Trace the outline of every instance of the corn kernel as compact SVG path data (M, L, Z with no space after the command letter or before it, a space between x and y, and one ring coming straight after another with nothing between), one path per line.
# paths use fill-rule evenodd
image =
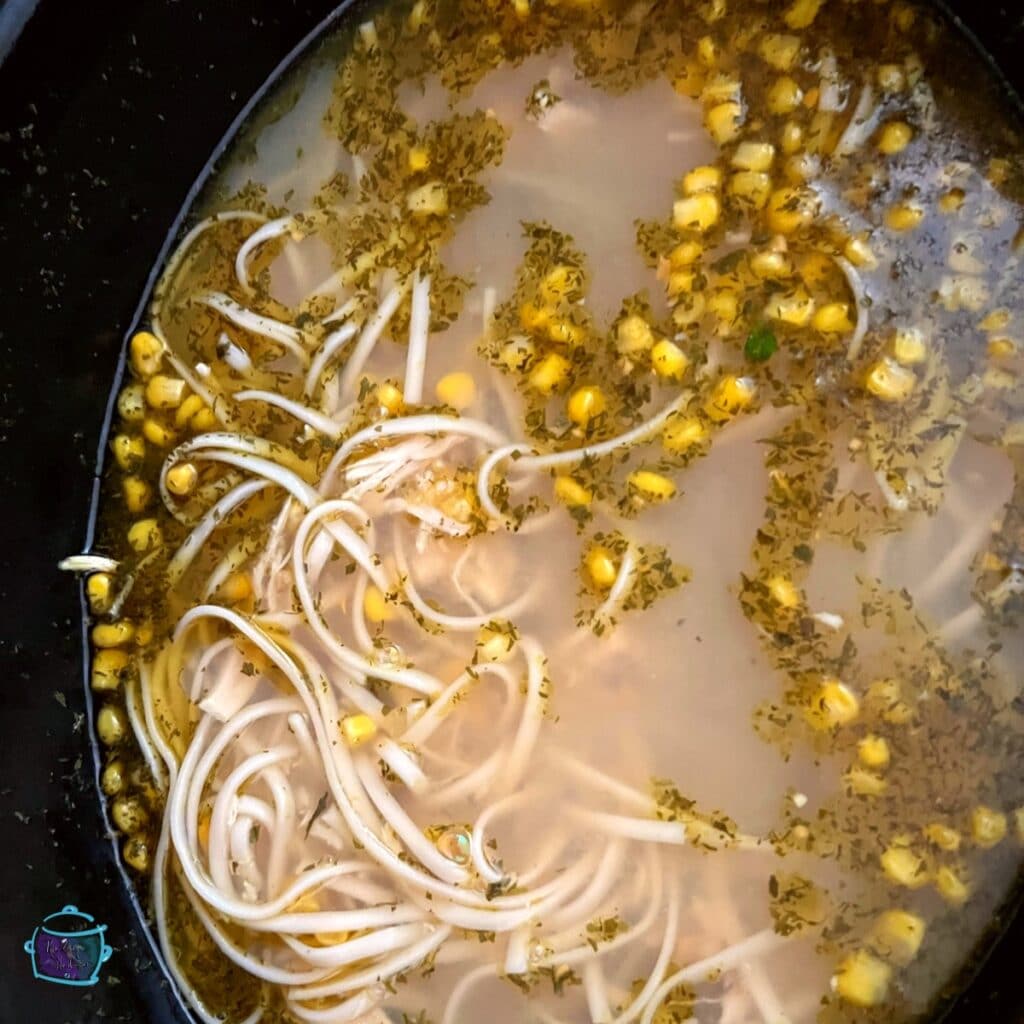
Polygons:
M918 204L909 202L896 203L885 212L884 219L886 226L894 231L901 232L913 230L920 225L924 218L924 211Z
M195 491L198 481L198 471L193 463L183 462L175 465L167 471L165 481L168 491L178 497L187 497Z
M727 419L749 407L756 397L757 391L756 385L752 378L726 375L718 381L705 405L705 411L712 420L719 421Z
M727 144L738 136L743 120L743 111L740 103L734 100L730 100L716 105L705 113L705 124L714 141L720 146Z
M155 374L147 381L145 393L147 403L150 407L158 409L167 409L178 408L185 397L186 385L182 379L159 374Z
M935 876L935 886L940 895L948 902L955 906L961 906L967 901L970 895L970 887L967 881L955 870L949 866L943 865L937 869Z
M144 437L153 444L158 447L165 448L170 447L175 441L175 434L168 428L158 421L148 417L143 423L142 429Z
M1024 843L1024 807L1019 807L1013 813L1016 836L1019 842Z
M927 357L927 347L922 332L916 328L901 328L895 332L892 346L894 359L903 366L910 366L922 363Z
M697 49L698 56L703 64L710 68L716 67L718 59L718 49L712 37L708 36L703 36L698 40Z
M683 296L673 310L673 323L682 328L687 328L699 322L705 311L706 305L706 300L702 292L696 292Z
M763 280L779 280L791 276L793 272L793 266L791 261L785 253L770 250L755 253L750 260L750 269L755 276Z
M91 611L95 614L101 614L108 609L113 597L111 576L107 573L93 573L87 579L85 584L87 597Z
M414 146L408 151L407 160L407 164L408 168L411 173L417 173L429 168L431 162L429 150L423 146Z
M94 626L91 634L93 646L100 648L115 648L131 642L134 637L135 631L133 624L125 619L114 622L106 623L100 623Z
M815 329L823 333L846 333L854 330L854 325L850 317L850 306L845 303L829 303L816 310L812 322Z
M775 115L783 115L791 113L799 107L803 98L803 93L797 82L787 75L778 78L769 89L767 96L767 104L769 112Z
M631 314L623 319L618 325L616 333L616 348L622 355L634 355L652 348L655 342L655 336L652 328L642 316Z
M141 512L147 507L152 498L152 489L146 481L136 476L127 476L122 482L122 488L128 510L133 513Z
M707 79L700 93L700 98L706 107L711 107L726 101L739 101L742 93L742 83L736 75L719 74Z
M156 519L148 518L134 523L127 531L127 538L129 546L138 553L144 553L155 549L161 546L163 542L162 531Z
M516 337L509 340L501 349L498 357L501 364L510 372L522 372L533 359L536 351L535 345L530 339L522 337Z
M781 71L786 71L792 68L799 56L801 45L800 37L787 34L768 34L763 37L759 46L760 56L772 67Z
M909 125L902 121L888 122L880 131L877 143L878 150L885 155L895 155L905 149L913 137L913 131Z
M939 198L938 205L941 212L945 214L951 214L959 211L966 199L966 194L961 188L955 188L948 191Z
M341 720L341 730L345 739L349 746L354 747L361 745L373 737L377 731L376 722L366 714L355 714L346 716Z
M665 379L677 380L683 377L689 365L689 361L683 350L673 342L667 339L663 339L655 344L651 352L652 365L656 374Z
M152 333L143 331L135 334L131 340L130 347L130 360L133 369L138 376L145 378L152 376L158 370L163 354L163 346L159 339Z
M558 265L546 274L540 285L540 292L549 302L555 302L580 291L583 285L583 274L579 268L568 265Z
M121 469L130 472L137 468L143 460L145 455L145 442L142 437L119 434L111 440L111 448L116 462Z
M881 679L873 682L869 687L867 693L867 698L869 702L885 721L891 724L905 724L911 720L913 716L912 708L902 699L902 691L898 681L891 679Z
M813 194L803 189L786 187L778 190L770 195L767 205L767 213L768 225L772 231L788 235L800 230L811 224L816 212L816 203Z
M203 409L204 405L202 398L198 395L192 394L185 398L175 411L174 420L174 424L177 429L181 429L188 425L195 415Z
M107 796L114 796L123 790L125 783L125 777L124 766L120 760L112 759L105 767L101 777L101 788Z
M867 769L854 766L845 773L844 780L852 793L863 796L879 796L887 790L887 781L876 773Z
M755 209L762 209L766 204L771 193L772 182L770 177L767 173L752 171L738 171L731 176L729 184L729 193L737 199Z
M422 185L409 193L406 200L407 209L416 217L442 216L448 213L448 195L446 186L442 182L436 181Z
M117 404L119 414L125 422L141 422L145 415L145 391L142 384L134 384L126 387L119 393Z
M480 629L476 644L476 649L480 659L489 662L502 662L508 659L513 653L516 642L516 633L509 629L496 629L491 626L485 626Z
M716 316L719 322L719 333L727 333L735 323L739 314L739 300L735 290L728 288L719 288L711 291L708 295L706 301L706 309L708 313Z
M890 752L888 743L884 737L871 734L859 740L857 747L858 756L862 764L872 768L885 768L890 762Z
M742 170L760 172L768 171L771 167L775 157L775 147L769 142L743 141L737 147L732 157L731 163L733 167Z
M919 916L910 912L893 908L882 913L877 920L871 932L870 943L879 955L902 966L909 964L916 956L919 951L924 938L926 927L924 920Z
M892 845L885 850L881 856L880 861L883 872L892 883L912 889L920 888L930 880L924 861L908 847L901 845Z
M122 854L126 863L137 872L144 873L148 872L151 864L151 854L149 842L145 836L137 835L129 838L122 847Z
M924 835L929 842L938 848L947 852L955 852L959 849L961 842L960 833L955 829L941 823L931 823L924 828Z
M823 0L794 0L784 15L785 22L792 29L804 29L811 25L815 19L823 3Z
M984 317L978 325L980 329L987 332L1001 330L1005 329L1009 324L1011 320L1011 314L1009 310L1005 308L999 308L993 310Z
M787 576L777 575L770 578L767 582L767 588L774 601L783 607L789 609L794 609L800 605L801 599L799 592L791 580Z
M219 589L219 594L222 599L230 603L236 604L246 601L253 593L252 583L249 574L245 572L234 572L229 575Z
M114 648L96 650L93 659L90 680L93 689L99 691L111 691L118 688L130 663L130 656L124 651Z
M586 427L605 411L607 403L602 388L595 386L585 386L577 389L570 395L567 404L567 413L570 420L579 426Z
M694 286L696 282L696 274L693 270L685 269L670 271L666 286L666 293L671 298L692 292Z
M868 373L865 382L866 389L881 400L892 402L899 402L908 398L913 391L917 381L913 371L904 367L887 357L883 358L875 363Z
M554 482L554 493L557 499L570 507L587 507L591 502L593 497L591 491L580 484L570 476L558 476Z
M824 730L848 724L858 717L860 709L859 699L846 685L834 678L826 678L813 695L804 712L805 718L813 728Z
M364 596L363 605L364 612L368 620L375 624L380 624L394 619L396 611L395 607L388 601L386 596L375 586L371 584L367 588Z
M547 326L547 336L553 343L576 347L582 345L586 339L586 335L584 329L567 318L563 317L552 317Z
M986 175L989 182L994 186L999 187L1005 184L1010 176L1011 164L1008 159L1001 157L994 157L990 159Z
M783 127L780 134L780 148L784 154L792 156L801 151L804 145L804 129L797 121L789 121Z
M983 805L979 805L972 812L970 821L971 829L971 836L976 845L986 849L995 846L1006 837L1008 822L1005 814Z
M605 590L610 589L615 582L618 574L618 567L614 555L606 547L595 545L588 551L585 561L586 570L591 581L598 589Z
M146 826L149 817L145 808L137 798L131 797L123 797L114 801L111 807L111 816L115 825L122 833L131 834L139 831Z
M990 357L995 358L1009 358L1017 354L1018 347L1013 340L1005 337L992 337L987 344L987 352Z
M847 1002L858 1007L866 1008L878 1005L885 1000L893 970L885 963L866 951L858 950L848 956L843 960L835 977L835 988L838 995Z
M675 484L668 478L656 472L641 469L630 473L628 477L628 486L648 500L666 500L674 496L676 492Z
M375 387L374 398L377 405L389 415L398 415L404 408L404 397L400 388L390 381L384 381Z
M722 175L721 170L714 166L705 165L696 167L685 175L682 184L684 196L693 196L702 192L715 191L720 188Z
M673 218L675 226L680 230L693 229L704 233L717 223L720 215L720 202L713 193L697 193L699 194L674 201Z
M672 269L679 269L687 267L698 261L703 253L703 245L698 240L690 239L682 242L675 246L669 255L669 263Z
M769 318L799 327L806 326L811 320L814 310L814 301L804 290L798 290L791 293L777 294L772 297L765 308L765 315Z
M200 410L193 415L190 421L190 425L193 430L202 433L218 429L221 425L212 408L204 405Z
M461 411L471 406L475 400L476 394L475 382L471 374L464 372L452 372L442 377L437 383L435 390L436 397L441 403Z
M706 437L706 429L699 419L678 417L669 420L662 432L662 445L667 451L678 454L682 453L704 441Z
M120 708L112 705L107 705L100 709L97 718L97 734L106 747L116 745L124 739L128 725L124 711Z
M866 240L855 237L848 240L844 248L844 255L847 260L856 267L871 269L877 266L877 259Z
M557 353L549 353L540 360L529 375L529 384L537 391L544 395L548 395L564 386L568 379L571 365L567 359Z

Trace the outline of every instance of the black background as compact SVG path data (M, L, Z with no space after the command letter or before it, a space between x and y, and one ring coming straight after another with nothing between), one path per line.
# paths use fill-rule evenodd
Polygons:
M95 796L82 684L80 610L77 588L54 568L58 559L81 548L85 536L99 433L121 343L165 235L192 182L228 125L281 58L335 5L293 0L139 0L135 2L44 0L0 70L0 509L4 528L0 533L0 1024L79 1024L184 1020L152 960L121 883ZM74 903L106 924L115 955L92 990L66 988L35 981L22 946L44 915ZM1024 1020L1024 923L1017 923L954 1016L958 1022L1014 1023ZM1019 88L1024 84L1021 57L1024 29L1020 7L977 2L956 4Z

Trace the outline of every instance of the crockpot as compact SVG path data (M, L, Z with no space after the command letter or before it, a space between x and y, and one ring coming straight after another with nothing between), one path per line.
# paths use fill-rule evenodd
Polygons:
M0 4L0 341L0 448L4 530L0 535L0 656L4 667L0 711L0 818L6 833L0 847L1 934L23 946L30 958L8 955L0 993L0 1022L188 1024L192 1019L169 982L142 908L119 861L113 831L99 800L90 703L83 670L86 653L82 602L55 567L60 558L89 544L103 419L123 346L171 229L193 185L262 84L333 13L334 3L293 0L132 0L69 3L65 0L3 0ZM954 1024L1013 1024L1024 1019L1024 992L1019 967L1024 941L1020 896L1008 902L976 956L936 1007L935 1019ZM1017 91L1024 91L1024 10L1019 3L955 0L937 4L970 37L978 52L977 75L998 75L1006 95L1005 118L1021 117ZM59 959L50 946L78 942L78 966L62 964L68 985L43 984ZM69 913L88 928L80 931L66 922ZM358 17L358 0L347 11Z

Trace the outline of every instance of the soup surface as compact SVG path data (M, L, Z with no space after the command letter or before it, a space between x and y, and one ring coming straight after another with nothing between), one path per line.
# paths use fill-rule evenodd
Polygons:
M200 1020L387 1024L904 1021L926 1014L963 969L1019 876L1024 838L1024 714L1019 677L1024 576L1021 146L995 92L945 25L917 6L888 2L418 1L343 19L276 88L219 167L163 274L119 395L100 551L68 562L88 574L103 788L174 975Z

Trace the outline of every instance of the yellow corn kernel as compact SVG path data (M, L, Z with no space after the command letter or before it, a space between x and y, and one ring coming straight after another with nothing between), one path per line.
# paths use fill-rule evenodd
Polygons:
M959 849L961 842L960 833L955 829L941 823L931 823L925 827L923 831L926 838L930 843L938 848L947 852L955 852Z
M454 372L447 374L438 381L435 388L436 397L441 403L461 411L472 405L476 396L476 389L474 380L471 374L464 372Z
M844 256L853 266L871 269L877 266L877 260L866 239L855 237L848 240L844 248Z
M506 660L512 655L516 642L516 635L514 631L508 628L498 628L488 625L480 629L476 643L476 649L480 659L489 662L502 662Z
M144 510L149 504L152 498L152 489L146 481L136 476L126 476L122 482L122 489L129 512L138 513Z
M596 544L588 552L585 559L585 564L588 576L596 588L603 590L610 589L615 582L618 574L618 567L614 555L606 548Z
M721 378L715 386L705 405L705 411L712 420L721 421L732 417L750 406L756 397L757 391L756 384L752 378L735 376L730 374Z
M633 355L651 349L655 342L655 336L652 328L644 318L636 314L631 314L623 319L618 325L616 333L616 348L622 355Z
M126 834L131 834L139 831L145 827L149 816L141 801L133 797L123 797L114 801L111 807L111 817L116 828Z
M882 913L873 926L870 938L871 945L879 955L902 966L909 964L916 956L920 949L926 930L925 922L920 916L901 909L892 909Z
M673 321L679 328L686 328L699 322L705 311L706 305L706 300L702 292L695 292L682 297L673 309Z
M86 580L86 593L91 611L95 614L101 614L108 609L113 598L112 579L108 573L93 573Z
M935 886L940 895L948 902L955 906L961 906L967 901L970 895L970 885L956 870L948 866L944 865L937 869L935 876Z
M720 146L727 144L736 138L740 131L743 120L743 110L739 102L730 100L711 107L705 114L705 124L708 131L716 143Z
M769 171L775 158L775 148L771 143L754 141L742 141L737 147L730 162L735 169L759 172Z
M375 624L380 624L394 619L396 611L394 605L390 603L385 595L375 586L371 584L367 588L364 596L363 605L364 612L368 620Z
M927 357L927 347L922 332L916 328L900 328L895 332L892 345L893 355L897 362L904 366L910 366L922 363Z
M865 382L866 389L880 399L890 402L900 402L908 398L913 391L917 381L914 373L888 357L884 357L872 366L867 375Z
M787 34L768 34L763 37L759 46L760 56L770 65L777 70L786 71L792 68L799 56L801 45L800 37Z
M395 415L401 412L404 407L404 397L400 388L390 381L384 381L375 387L374 398L377 405L388 414Z
M869 687L867 693L867 700L886 722L893 724L905 724L913 718L913 712L909 705L902 699L902 691L898 681L891 679L881 679L873 682Z
M772 193L767 202L767 219L769 228L775 232L788 235L803 229L813 222L816 211L816 202L812 193L804 189L791 187L784 187Z
M892 883L916 890L929 882L929 875L923 859L906 846L894 844L886 849L879 858L883 872Z
M885 124L881 130L876 144L879 151L886 155L895 155L902 151L913 138L913 131L909 125L901 121L895 121Z
M162 531L156 519L148 518L134 523L127 531L127 539L130 547L138 553L144 553L155 549L161 546L163 542Z
M144 458L145 454L145 442L142 437L119 434L111 440L111 448L116 462L121 469L130 472L137 468Z
M185 398L175 411L174 424L176 428L181 429L191 422L193 417L203 409L204 405L202 398L198 395L192 394Z
M829 303L816 310L812 322L815 329L823 333L846 333L854 330L854 325L850 317L850 306L845 303Z
M158 370L163 354L163 345L155 335L149 332L142 331L135 334L131 340L130 347L130 361L133 369L138 376L145 378L152 376Z
M730 288L719 288L711 291L708 295L706 301L706 309L709 314L716 316L719 321L719 333L726 333L736 322L739 312L739 301L736 291Z
M804 129L797 121L789 121L783 127L780 134L780 147L783 153L789 156L793 156L802 150L804 146Z
M699 419L691 418L676 417L669 420L662 432L661 438L663 449L676 454L682 453L699 444L705 440L707 433L705 428Z
M678 380L685 374L689 365L689 361L684 351L673 342L667 339L663 339L655 344L651 352L652 365L656 374L665 379Z
M698 194L674 201L673 218L675 226L680 230L691 229L704 233L717 223L720 215L720 204L718 199L713 193L698 193Z
M93 659L90 678L92 689L99 691L109 691L116 690L120 685L130 663L130 656L124 651L113 648L96 650Z
M510 372L522 372L535 356L536 348L534 344L530 339L516 336L503 345L498 356L500 363Z
M1002 330L1008 326L1012 318L1009 310L1005 308L999 308L993 310L984 317L978 325L981 330L988 332Z
M999 187L1005 184L1009 177L1011 168L1011 164L1008 159L1001 157L995 157L990 159L987 170L986 176L989 182L994 186Z
M423 146L414 146L408 151L407 158L407 167L411 173L417 173L429 168L431 162L429 150Z
M801 289L790 293L776 294L769 301L765 309L765 315L769 318L800 327L805 326L809 323L814 312L814 301L806 292Z
M361 745L373 737L377 731L376 722L366 714L355 714L346 716L341 720L341 730L345 739L349 746L354 747Z
M767 582L767 588L774 601L783 607L789 609L794 609L800 605L801 599L799 591L787 576L777 575L770 578Z
M815 19L823 3L823 0L794 0L784 15L785 22L792 29L804 29L811 25Z
M236 604L246 601L253 593L252 583L249 574L245 572L234 572L229 575L219 589L219 594L222 599L230 603Z
M91 635L93 646L100 648L115 648L131 642L135 633L134 625L125 619L108 623L99 623L94 626Z
M705 66L712 68L716 66L718 59L718 48L711 36L703 36L698 40L697 49L698 57Z
M568 379L571 365L567 359L557 353L549 353L540 360L529 375L529 384L537 391L544 395L548 395L564 386Z
M772 182L770 177L767 173L754 171L738 171L731 176L729 183L729 193L742 202L755 209L762 209L766 204L771 193Z
M406 198L406 207L416 217L442 216L448 213L448 195L446 186L442 182L434 181L425 184L411 191Z
M201 433L218 429L221 425L212 408L204 405L200 410L193 415L190 421L190 425L193 430Z
M679 269L688 267L698 261L703 253L703 245L698 240L690 239L682 242L675 246L669 255L669 263L672 269Z
M134 384L123 388L118 397L117 404L119 414L125 422L141 422L145 415L145 390L142 384Z
M676 492L675 484L668 478L656 472L640 469L629 474L627 482L629 487L638 492L645 498L649 500L666 500L674 496Z
M530 4L529 0L513 0L513 8L516 15L520 20L524 20L530 16Z
M114 746L123 740L126 734L128 724L126 718L125 713L121 708L111 705L107 705L100 709L97 718L97 733L101 741L108 746Z
M722 176L721 170L715 166L705 165L694 168L685 175L682 182L683 191L685 196L693 196L704 191L715 191L720 188Z
M168 428L155 419L147 418L143 423L142 430L145 438L157 447L164 448L170 447L175 441L175 434Z
M803 98L803 93L797 82L787 75L783 75L774 82L767 94L767 104L769 112L775 115L782 115L789 114L800 106Z
M966 193L961 188L955 188L948 191L941 196L938 201L938 205L941 212L945 214L951 214L959 211L966 199Z
M582 344L587 339L584 329L567 318L563 317L552 317L547 326L547 336L553 343L576 347Z
M559 264L547 273L541 282L540 289L542 296L552 303L580 291L583 285L583 275L580 269L574 266Z
M122 847L122 854L125 861L131 868L141 873L148 873L151 862L150 841L144 836L136 835L130 837Z
M172 494L178 497L187 497L195 491L198 481L198 471L193 463L183 462L175 465L167 471L165 479L167 490Z
M995 358L1008 358L1017 354L1018 348L1017 344L1011 339L1004 337L992 337L987 344L987 352L990 357Z
M890 762L890 751L888 743L884 737L870 734L858 742L857 748L859 760L869 768L885 768Z
M701 91L700 98L706 107L712 107L717 104L727 101L739 101L742 93L742 83L737 75L718 74L708 79Z
M602 389L598 386L588 385L576 389L570 396L567 403L567 413L570 420L574 423L585 428L605 411L607 403Z
M887 227L894 231L903 232L912 230L919 226L924 218L924 210L917 204L910 202L896 203L885 212L884 221Z
M812 696L804 712L804 717L814 729L825 730L849 724L859 716L860 704L858 697L844 684L835 678L825 678Z
M907 83L903 68L898 64L883 64L878 67L876 73L877 82L882 91L888 93L896 93L902 91Z
M755 276L763 280L779 280L791 276L793 272L793 265L786 253L769 250L755 253L750 260L750 269Z
M1016 836L1019 842L1024 843L1024 805L1013 812Z
M995 846L1006 837L1008 825L1006 815L987 806L979 805L972 812L970 821L971 831L971 836L976 845L986 849Z
M887 788L887 781L876 773L865 768L854 766L845 773L844 780L852 793L863 796L880 796Z
M125 773L123 763L116 758L107 763L101 776L101 788L107 796L114 796L123 790L125 783Z
M558 476L554 482L554 493L557 499L570 507L587 507L591 502L593 497L591 491L583 486L570 476Z
M158 409L171 409L180 406L185 396L186 386L185 382L179 378L172 377L161 374L155 374L147 381L145 393L147 403L150 407Z
M885 1001L893 970L881 960L864 950L859 950L844 958L834 979L836 992L845 1001L853 1005L864 1008L875 1006Z
M696 282L696 274L693 270L686 269L670 271L666 286L666 293L671 298L690 293Z

